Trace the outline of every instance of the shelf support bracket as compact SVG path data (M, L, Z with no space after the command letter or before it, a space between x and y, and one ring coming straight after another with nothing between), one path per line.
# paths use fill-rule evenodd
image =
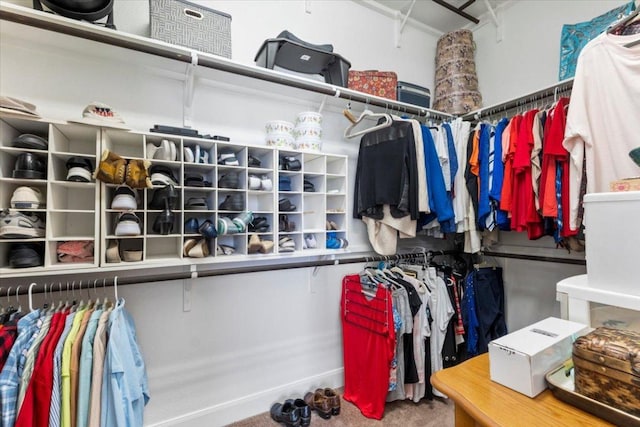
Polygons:
M401 12L397 11L395 15L395 48L401 48L401 36L408 19L409 18L416 3L416 0L412 0L412 2L405 16L403 18Z
M193 280L198 278L197 268L195 264L190 264L190 269L191 277L189 278L183 279L183 312L190 312L192 305L192 293Z
M193 113L192 108L194 92L194 86L195 70L198 63L198 56L196 52L192 50L191 55L191 63L187 65L185 73L184 90L184 99L183 122L183 127L191 128L193 123Z
M492 18L493 21L496 27L496 42L498 43L502 41L503 37L503 26L501 21L489 2L489 0L484 0L485 5Z

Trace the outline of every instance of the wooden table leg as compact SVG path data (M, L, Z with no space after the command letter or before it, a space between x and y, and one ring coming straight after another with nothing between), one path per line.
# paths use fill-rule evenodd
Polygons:
M474 419L458 405L455 405L455 427L475 427L476 423Z

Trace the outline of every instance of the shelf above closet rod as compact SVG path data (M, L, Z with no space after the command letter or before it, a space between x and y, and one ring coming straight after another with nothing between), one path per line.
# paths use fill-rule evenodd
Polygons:
M59 16L0 1L0 19L97 42L145 53L186 63L192 63L192 53L197 53L197 65L241 76L270 82L330 96L348 101L358 102L420 117L429 117L437 119L449 119L455 116L446 113L414 105L387 99L341 87L261 67L245 65L229 59L152 39L101 27L86 22L76 21Z
M504 102L481 108L462 115L463 120L477 120L504 111L529 104L555 95L559 95L571 89L573 85L573 77L562 81L555 84Z
M291 263L226 268L197 271L197 278L229 275L291 269L375 262L387 261L422 260L426 257L428 260L437 255L446 255L459 253L455 250L433 251L404 253L387 256L360 256L327 260L295 262ZM139 284L163 281L192 279L195 275L190 271L173 273L132 276L120 276L117 271L109 272L97 271L90 273L73 272L73 279L76 283L80 281L94 283L95 280L98 288L103 286L103 279L106 279L105 286L112 286L114 276L118 277L117 282L118 286ZM23 290L18 295L27 294L28 283L37 282L32 293L44 293L44 283L55 282L64 282L68 280L49 280L43 277L41 281L36 281L32 278L24 278ZM15 278L9 285L9 280L0 283L4 287L21 285L22 278Z

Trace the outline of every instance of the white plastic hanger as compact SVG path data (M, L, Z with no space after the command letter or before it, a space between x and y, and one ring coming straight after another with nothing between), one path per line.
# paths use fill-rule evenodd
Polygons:
M345 130L344 135L345 138L352 138L381 129L388 127L393 123L393 119L390 114L382 113L375 113L370 110L365 109L361 115ZM385 120L384 122L376 125L375 126L351 133L355 128L359 124L365 119L378 119L383 117Z

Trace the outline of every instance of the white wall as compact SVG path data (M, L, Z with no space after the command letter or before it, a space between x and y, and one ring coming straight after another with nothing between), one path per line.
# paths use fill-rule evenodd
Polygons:
M486 23L473 31L477 47L476 61L480 90L483 97L483 105L488 106L505 101L553 84L558 81L560 40L562 25L587 21L628 2L624 0L519 0L509 2L499 14L503 28L503 41L496 43L496 30L492 21L487 18Z
M343 266L288 270L199 279L193 283L191 311L183 311L182 282L176 281L135 285L119 288L135 321L148 370L151 400L145 412L145 425L218 426L268 410L271 403L322 386L342 385L342 355L339 307L341 279L345 274L358 271L362 265ZM103 101L120 112L130 127L144 131L156 123L182 126L184 64L6 22L0 20L0 93L34 102L43 117L62 120L80 118L83 107L91 101ZM304 14L304 1L220 1L203 4L233 14L234 58L249 65L261 42L285 28L312 42L330 42L358 69L395 69L401 78L426 85L432 81L435 38L408 27L403 36L403 49L393 47L391 21L348 1L310 1L312 14ZM204 132L227 135L237 142L260 143L264 121L272 119L292 119L298 111L318 108L323 96L305 93L274 84L235 80L220 71L198 70L194 98L194 127ZM349 188L352 188L358 142L341 139L346 123L340 112L347 102L330 99L324 113L324 150L328 153L349 154ZM144 34L147 28L147 0L116 1L116 23L121 30ZM361 222L350 222L350 248L355 251L370 250Z

